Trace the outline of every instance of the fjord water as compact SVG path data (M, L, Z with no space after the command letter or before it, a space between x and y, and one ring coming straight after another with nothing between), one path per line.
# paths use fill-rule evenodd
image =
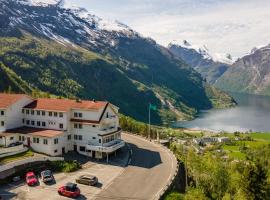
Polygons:
M270 132L270 97L244 94L232 93L232 95L239 105L233 108L225 109L217 110L219 109L214 109L200 112L197 118L191 121L182 122L177 122L173 125L176 127L179 127L218 131L225 131L229 132L242 131L247 131Z

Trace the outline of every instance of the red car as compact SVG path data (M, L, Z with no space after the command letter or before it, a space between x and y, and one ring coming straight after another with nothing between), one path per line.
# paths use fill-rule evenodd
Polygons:
M72 198L76 198L76 197L80 196L80 190L77 186L77 184L71 183L67 183L67 184L63 186L58 189L58 194L61 195Z
M26 175L26 183L30 186L32 186L38 183L38 180L34 173L35 172L28 172Z

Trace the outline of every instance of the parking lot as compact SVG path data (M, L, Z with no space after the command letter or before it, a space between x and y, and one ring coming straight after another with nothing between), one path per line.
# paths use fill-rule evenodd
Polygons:
M119 156L113 158L109 164L105 163L99 163L91 161L87 161L83 160L83 165L81 170L71 173L58 173L54 174L55 182L56 183L46 184L39 180L39 185L31 187L27 186L24 179L14 184L14 182L0 188L0 195L4 200L8 199L29 200L50 200L69 199L58 195L57 191L59 187L69 182L75 183L75 179L80 175L89 174L97 176L100 182L95 186L89 186L77 184L81 191L81 195L78 199L95 199L101 191L107 188L112 184L114 179L120 175L124 171L124 167L127 160L127 151L124 147L124 150L117 155Z

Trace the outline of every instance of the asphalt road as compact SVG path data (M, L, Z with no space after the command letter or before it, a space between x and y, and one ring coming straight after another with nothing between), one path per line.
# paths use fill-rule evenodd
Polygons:
M109 199L114 200L148 200L157 199L157 196L165 185L169 182L168 181L175 171L177 165L176 161L173 157L173 155L163 148L158 145L149 142L141 138L123 133L122 137L130 146L132 150L132 159L130 164L118 177L113 180L109 186L98 194L95 199L100 200L104 200Z

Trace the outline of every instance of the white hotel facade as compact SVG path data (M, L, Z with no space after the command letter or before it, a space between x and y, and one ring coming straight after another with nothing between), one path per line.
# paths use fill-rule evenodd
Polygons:
M40 98L34 99L26 95L16 94L6 94L0 93L0 145L7 146L15 142L22 142L27 146L38 152L53 156L58 156L70 151L74 151L87 156L95 158L102 158L124 146L125 142L121 138L121 130L119 126L118 107L107 102L61 99Z

